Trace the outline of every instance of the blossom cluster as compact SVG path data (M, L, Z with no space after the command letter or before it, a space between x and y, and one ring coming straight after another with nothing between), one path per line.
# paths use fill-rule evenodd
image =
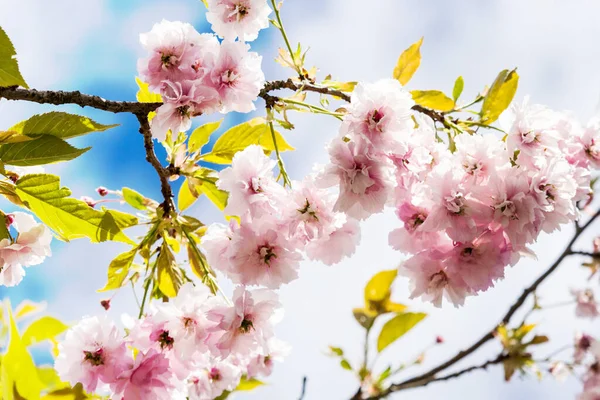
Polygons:
M5 215L7 230L13 228L17 233L16 239L8 238L3 238L0 242L0 285L9 286L15 286L21 282L26 273L24 267L32 266L41 264L45 258L51 255L51 251L50 244L52 239L52 235L47 227L43 224L37 223L33 217L29 214L21 212L16 212Z
M151 311L138 320L129 322L126 337L107 316L85 318L67 332L65 339L60 345L55 367L61 379L74 385L80 382L87 392L110 393L112 399L140 400L145 399L168 400L173 399L210 400L236 388L241 380L270 375L275 362L288 353L288 346L273 335L273 326L282 315L279 301L273 291L262 289L250 291L240 287L235 290L232 304L226 303L224 299L213 295L204 287L195 287L188 282L169 303L151 304Z
M142 79L148 84L149 88L160 93L164 104L159 107L151 123L152 135L160 141L164 141L169 130L176 133L188 130L191 126L191 117L218 111L225 113L233 111L248 112L255 109L253 102L257 97L264 84L264 75L261 69L262 57L256 53L249 51L250 47L245 42L228 40L220 42L214 34L199 34L191 24L162 20L148 33L140 35L141 43L150 54L148 58L138 60L138 71Z
M414 103L409 93L396 81L391 79L356 86L339 134L329 146L330 164L315 178L318 186L339 186L339 193L334 209L357 219L364 219L388 206L394 206L402 226L390 233L389 242L393 248L412 256L400 266L400 273L410 278L412 297L420 297L440 307L444 296L456 305L462 305L466 297L488 289L503 276L506 265L514 265L522 254L533 254L527 246L533 243L541 232L552 232L578 217L577 202L587 199L590 193L590 169L600 167L600 120L594 119L588 126L582 127L568 115L526 102L512 107L512 116L505 121L507 133L505 137L465 133L455 136L449 144L440 140L431 118L410 112Z
M327 190L317 188L310 177L301 182L295 182L290 190L284 189L273 177L275 161L266 156L261 146L253 145L234 155L231 166L220 172L217 186L229 193L225 214L240 217L230 219L229 225L211 224L201 241L210 265L222 272L236 284L263 286L270 289L276 289L298 277L299 264L303 251L310 260L318 260L329 265L340 262L344 257L352 255L360 239L359 221L343 213L335 211L335 201Z

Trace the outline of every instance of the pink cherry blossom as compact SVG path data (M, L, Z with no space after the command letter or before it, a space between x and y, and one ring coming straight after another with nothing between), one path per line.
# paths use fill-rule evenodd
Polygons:
M308 258L312 260L318 260L327 265L332 265L341 262L343 258L353 255L361 239L360 226L358 221L350 217L343 214L337 214L333 225L334 229L328 231L328 233L314 240L307 243L305 249Z
M252 41L256 39L260 30L269 27L269 16L271 9L267 4L267 0L209 0L208 5L208 12L206 16L208 22L212 24L213 31L223 38L232 41L238 38L242 41Z
M410 203L406 202L400 205L396 211L397 216L403 223L402 227L394 230L389 235L389 244L394 249L408 253L416 253L423 249L429 248L439 242L442 233L435 231L423 231L420 228L427 218L430 211L422 207L417 207Z
M273 370L275 361L282 362L284 357L288 355L291 349L289 345L275 337L272 337L266 341L266 343L258 349L256 353L250 359L250 361L247 366L247 376L251 378L254 377L261 376L265 377L271 375Z
M600 306L595 299L594 292L590 289L583 290L572 290L571 293L575 297L576 301L576 306L575 313L578 317L594 319L600 315Z
M191 400L211 400L216 398L222 394L225 390L232 391L236 388L241 379L242 373L241 369L226 359L227 360L213 361L207 367L193 372L187 379L187 397Z

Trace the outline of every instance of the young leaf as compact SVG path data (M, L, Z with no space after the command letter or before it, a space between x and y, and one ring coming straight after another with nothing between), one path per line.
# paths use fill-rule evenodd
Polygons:
M6 223L7 219L6 214L5 216L4 212L0 211L0 240L4 239L8 239L11 240L11 236Z
M60 188L60 178L54 175L46 174L30 174L22 177L16 182L15 192L31 211L61 238L66 241L83 237L87 237L93 242L102 242L108 240L118 241L130 244L135 244L122 231L114 214L93 209L84 202L70 197L71 191L67 188Z
M424 39L422 37L402 53L393 72L393 77L403 85L406 85L410 80L420 65L421 59L420 48Z
M168 297L175 297L182 283L181 277L176 270L175 258L165 240L162 245L159 256L157 257L158 279L158 285L161 292Z
M202 2L205 6L207 8L209 7L208 2L207 0L201 0Z
M136 95L137 102L148 103L162 102L162 98L160 94L156 93L150 92L149 85L141 80L140 78L136 77L135 79L139 89Z
M19 70L18 63L16 57L16 52L12 43L4 30L0 26L0 87L19 86L26 88L28 88L28 86L25 82Z
M449 111L453 109L455 105L454 101L448 97L442 92L437 90L427 90L425 91L415 90L410 92L411 93L415 102L421 106L436 110L443 111Z
M191 181L186 178L181 185L178 193L177 200L177 206L181 212L193 205L198 198L198 193L190 188L190 185L192 185Z
M464 88L464 80L462 76L459 76L456 80L454 85L452 95L453 93L453 98L454 102L456 102L462 93Z
M192 133L189 138L188 145L188 149L189 153L193 153L200 150L204 145L208 143L210 139L210 135L218 129L223 121L223 118L221 120L205 124L195 129Z
M127 252L121 254L111 261L108 268L108 279L106 285L102 288L97 291L99 292L103 292L120 288L123 284L129 273L129 270L134 260L137 253L137 247Z
M501 71L486 94L481 111L481 122L485 124L490 124L497 120L500 115L506 110L512 101L517 90L519 77L515 69L510 71L506 70Z
M359 308L354 308L353 311L353 315L355 319L361 326L367 330L371 328L378 314L367 309Z
M397 315L386 323L383 327L378 338L377 345L378 352L382 351L387 347L409 331L417 324L426 317L426 313L403 313Z
M15 318L18 319L28 316L30 314L37 313L43 311L46 307L46 302L36 303L29 300L23 300L17 307L15 311Z
M41 165L71 160L79 156L88 151L90 147L79 149L75 148L65 141L57 137L43 135L34 140L25 142L5 144L0 147L0 160L5 164L19 166L32 166Z
M264 118L254 118L254 119L233 127L226 131L215 143L211 152L206 154L201 157L202 160L218 164L230 164L236 152L243 150L250 145L255 144L261 145L267 154L275 149L270 130ZM294 150L285 140L280 133L276 131L275 134L278 146L280 152Z
M397 275L397 270L393 270L387 270L381 271L374 275L367 284L364 291L365 304L368 305L372 302L381 302L390 297L391 286Z
M348 360L344 359L342 359L341 361L340 359L340 364L343 369L352 371L352 367Z
M141 210L145 210L147 209L146 205L146 201L145 197L136 191L127 187L123 187L122 190L123 198L128 204L134 208Z
M40 399L40 393L44 386L39 379L36 367L33 360L21 338L11 311L9 311L10 341L6 352L3 356L1 365L2 395L1 399L17 399L14 395L13 388L17 391L20 396L28 400L33 400Z
M47 316L45 316L30 324L25 331L22 337L23 346L28 346L46 340L54 338L68 329L67 325L55 318Z
M61 112L49 112L47 113L35 115L28 119L20 122L13 126L7 130L22 135L51 135L62 139L66 139L83 135L93 132L105 131L111 128L118 126L118 124L104 125L96 122L87 117Z
M215 175L216 175L215 171L206 168L202 168L194 174L195 190L206 195L221 211L226 207L228 199L228 193L217 188L216 183L218 179Z
M254 378L248 378L244 376L243 376L240 382L236 388L235 391L249 391L261 386L265 385L265 383L261 381Z

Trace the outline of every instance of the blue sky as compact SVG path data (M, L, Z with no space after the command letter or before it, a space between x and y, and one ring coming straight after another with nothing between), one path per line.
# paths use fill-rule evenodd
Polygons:
M465 77L465 96L474 95L502 69L517 67L521 78L518 99L529 93L534 100L560 110L569 109L584 120L596 113L600 95L599 4L593 1L565 2L552 0L468 2L422 2L403 0L286 0L282 13L291 38L309 48L308 63L318 65L322 77L329 73L341 80L372 80L389 77L400 51L424 35L422 64L409 88L450 90L457 75ZM0 0L0 24L15 42L24 77L33 88L77 90L111 99L132 100L135 96L136 61L143 53L137 37L163 18L190 22L200 31L209 31L200 0L85 0L24 1ZM402 258L387 246L387 234L397 223L390 210L363 223L363 242L352 260L331 268L308 262L302 263L301 278L280 291L287 313L277 333L295 348L285 364L279 366L266 387L249 398L276 400L298 397L302 376L308 376L307 400L348 398L355 389L355 379L323 354L329 344L342 346L354 363L359 360L363 336L350 311L361 304L363 284L378 270L393 268ZM448 342L427 355L430 363L446 358L491 328L519 292L552 261L571 232L568 226L559 234L542 238L536 248L539 260L527 260L508 271L507 278L491 291L468 301L464 308L435 310L419 301L407 301L407 282L399 279L395 286L395 299L431 313L424 323L386 351L380 365L408 360L440 333ZM42 265L28 269L26 278L18 288L0 289L0 297L10 297L14 305L24 298L48 301L48 311L68 321L103 312L98 302L107 296L94 291L104 285L107 264L125 246L112 243L92 245L83 240L66 244L53 241L54 256ZM48 171L59 173L76 196L91 195L99 185L117 189L126 185L155 198L159 196L159 184L153 169L145 162L142 143L134 117L66 106L60 109L87 115L102 123L120 123L118 128L77 139L78 146L92 145L93 149L75 161L50 167ZM575 378L561 384L549 380L539 383L532 378L504 384L500 368L492 368L486 373L478 372L464 378L391 397L406 399L570 399L580 389ZM285 136L298 150L284 156L293 178L299 179L311 170L314 163L326 162L325 144L336 132L338 124L324 116L292 115L297 128ZM542 356L570 342L574 332L579 329L600 333L598 323L582 323L573 319L570 307L534 316L541 329L550 334L554 344L540 350ZM581 285L586 276L573 258L543 288L540 294L552 304L568 299L568 287ZM275 31L269 28L251 46L263 56L263 68L269 80L287 76L285 71L272 61L281 42ZM0 102L0 130L50 107ZM123 290L114 297L110 315L117 320L121 313L136 310L131 291ZM189 210L192 215L208 223L221 219L211 204L203 200ZM492 343L466 364L483 360L499 349ZM225 125L235 124L247 116L227 115ZM591 238L591 233L580 242L583 249ZM27 15L27 25L19 18ZM264 114L259 105L256 115Z

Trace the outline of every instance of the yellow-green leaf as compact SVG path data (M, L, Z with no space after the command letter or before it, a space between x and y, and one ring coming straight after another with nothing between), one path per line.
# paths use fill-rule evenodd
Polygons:
M481 122L485 124L490 124L497 120L500 115L506 110L514 98L518 85L519 77L515 69L510 71L506 70L501 71L486 94L481 111Z
M261 386L265 385L265 383L261 381L254 378L246 378L244 375L235 390L236 391L249 391Z
M198 197L198 193L190 189L191 182L186 178L182 183L179 190L177 198L177 205L180 211L183 211L191 206L196 201Z
M135 79L139 89L136 95L137 101L144 103L149 103L162 102L162 98L160 94L156 93L150 92L148 84L144 82L137 76Z
M328 80L324 80L322 83L323 86L338 90L345 92L352 92L358 83L358 82L353 81L347 82L343 82Z
M54 175L46 174L31 174L21 177L16 183L15 192L33 213L49 227L62 239L66 241L79 238L86 237L93 242L102 242L108 240L118 241L130 244L135 244L122 231L118 221L112 213L97 210L90 207L84 202L70 197L71 192L68 188L60 187L60 178Z
M129 273L129 270L134 260L137 253L137 247L127 252L121 254L111 261L108 268L108 275L107 282L104 287L98 290L98 292L103 292L120 288L123 284Z
M464 80L462 76L459 76L456 80L453 89L453 98L454 102L456 102L462 93L464 88Z
M22 337L23 344L27 346L46 340L54 338L68 329L67 325L55 318L47 316L45 316L29 324Z
M15 318L18 319L25 317L31 314L43 311L46 307L46 303L42 302L43 303L36 303L29 300L23 300L17 307L15 311Z
M207 8L209 7L208 2L207 0L201 0L202 2L205 6Z
M391 286L397 275L397 269L392 270L387 270L381 271L374 275L367 284L364 291L365 304L368 305L372 302L381 302L389 298L390 294Z
M28 89L28 86L24 80L19 70L18 63L16 57L16 52L13 45L5 31L0 26L0 87L17 86L21 86Z
M216 183L218 179L215 171L206 168L202 168L194 174L194 189L200 193L205 194L221 211L226 207L228 199L228 193L217 188Z
M404 335L422 320L426 317L426 313L402 313L397 315L387 322L383 327L378 338L377 345L378 352L383 351L388 346Z
M161 292L168 297L175 297L182 283L181 277L176 269L175 258L166 242L163 242L158 258L157 256L158 280L158 285Z
M201 159L205 161L220 164L229 164L237 152L242 150L251 145L256 144L261 145L267 154L270 154L275 148L269 127L265 119L259 117L233 127L226 131L215 143L211 152L203 155ZM275 135L278 147L280 152L294 150L280 133L276 131Z
M352 371L352 367L348 360L344 359L343 359L341 360L340 361L340 365L343 369Z
M146 210L146 201L145 197L136 191L127 187L123 187L122 190L123 198L128 204L134 208L141 210Z
M409 82L412 77L420 65L421 59L420 47L421 47L424 38L422 37L402 53L393 72L393 77L403 85Z
M371 328L378 314L371 311L367 309L359 308L355 308L353 311L353 315L355 319L363 328L367 329Z
M90 147L79 149L72 146L65 141L57 137L48 135L42 135L31 141L5 144L0 146L0 160L5 164L19 166L33 166L72 160L77 157L88 151Z
M33 140L36 138L20 134L19 132L9 130L7 131L0 131L0 144L17 143Z
M437 90L427 90L425 91L415 90L411 92L414 102L422 106L435 110L444 111L449 111L453 109L455 105L454 101L448 97L442 92Z
M2 395L2 399L6 400L15 398L13 388L24 398L30 400L40 399L40 392L44 388L38 376L38 372L33 360L21 338L11 311L9 309L10 340L7 350L2 359L1 367Z
M80 136L93 132L105 131L111 128L118 126L118 124L104 125L96 122L89 118L83 116L62 112L53 111L46 113L35 115L28 119L20 122L7 130L10 132L16 132L17 134L30 136L41 135L49 135L64 139Z
M188 149L189 153L193 153L200 150L204 145L208 143L210 139L210 135L218 129L223 121L223 118L221 120L205 124L195 129L192 133L189 138L188 145Z

